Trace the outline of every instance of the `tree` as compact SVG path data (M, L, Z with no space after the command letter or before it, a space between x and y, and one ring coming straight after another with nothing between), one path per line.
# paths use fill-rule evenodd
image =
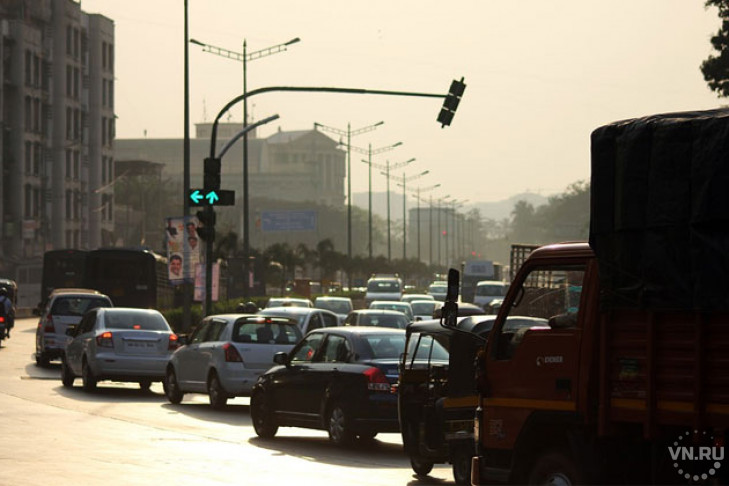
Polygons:
M716 35L712 36L710 41L713 48L719 53L716 55L710 55L708 59L704 60L701 65L701 71L711 90L717 92L720 97L729 97L729 0L707 0L705 4L708 7L717 7L719 11L719 17L722 21L722 25Z

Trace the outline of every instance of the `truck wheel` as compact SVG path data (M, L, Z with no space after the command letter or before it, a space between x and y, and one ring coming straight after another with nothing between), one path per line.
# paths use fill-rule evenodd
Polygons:
M463 445L454 447L451 456L452 468L455 484L470 484L471 476L471 460L473 455L472 451L472 447Z
M434 463L423 458L418 456L410 456L411 467L415 473L419 476L426 476L433 470Z
M570 486L578 484L582 482L577 468L571 458L569 454L564 451L556 451L552 450L543 453L539 455L529 475L528 485L541 485Z

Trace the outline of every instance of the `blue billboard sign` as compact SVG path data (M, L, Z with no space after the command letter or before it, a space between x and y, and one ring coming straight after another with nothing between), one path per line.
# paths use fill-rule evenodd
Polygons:
M313 210L278 210L274 211L261 211L261 229L263 232L296 231L315 231L317 227L317 211Z

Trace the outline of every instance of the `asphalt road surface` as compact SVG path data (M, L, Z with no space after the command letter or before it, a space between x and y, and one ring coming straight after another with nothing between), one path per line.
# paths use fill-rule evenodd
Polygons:
M232 399L224 411L211 410L204 395L186 395L181 405L168 404L160 383L154 383L150 392L142 392L136 384L101 382L95 393L82 392L80 378L72 390L61 387L59 363L53 362L49 368L36 367L33 355L37 318L18 319L10 339L2 341L0 349L0 486L54 485L176 485L389 485L454 484L450 465L437 466L428 478L417 479L403 453L399 434L381 434L370 444L347 448L337 447L330 443L325 432L293 428L281 428L275 439L263 440L254 435L247 398Z

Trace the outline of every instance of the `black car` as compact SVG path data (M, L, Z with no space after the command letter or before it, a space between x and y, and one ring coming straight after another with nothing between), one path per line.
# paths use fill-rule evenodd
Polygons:
M300 427L327 430L332 441L337 444L350 444L357 437L365 440L374 438L378 432L399 432L396 386L398 378L398 360L405 346L405 330L371 327L334 327L313 330L288 353L277 353L274 357L275 366L259 377L251 396L251 418L257 435L266 438L273 437L280 426Z

